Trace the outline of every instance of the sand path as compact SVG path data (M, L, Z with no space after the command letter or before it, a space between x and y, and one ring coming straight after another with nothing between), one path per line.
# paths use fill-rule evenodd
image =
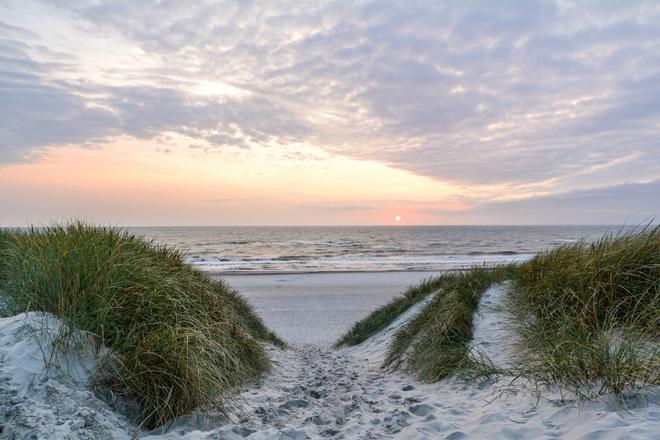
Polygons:
M87 388L84 378L94 367L94 353L73 352L76 358L61 365L80 366L79 382L71 381L70 370L44 371L43 349L47 341L36 342L34 335L54 317L30 314L0 320L0 438L24 439L35 438L73 439L132 438L134 434L147 439L296 439L429 439L492 438L503 439L544 438L591 439L656 438L660 428L660 408L641 395L628 400L626 409L613 405L606 398L579 406L548 392L539 400L527 391L496 397L507 385L489 381L467 386L452 380L424 385L401 373L384 371L379 367L391 336L424 304L419 304L404 314L386 329L358 346L334 350L326 345L294 344L287 350L268 347L274 363L273 371L257 384L241 393L237 401L240 411L230 419L219 413L197 413L177 419L163 432L137 432L127 419L114 412ZM511 335L506 331L506 316L496 308L505 288L499 285L486 292L475 321L474 343L498 362L507 362Z
M660 411L657 406L640 399L624 411L605 400L587 403L578 408L575 403L563 401L550 393L540 400L525 391L494 398L507 389L504 385L485 381L470 387L452 380L431 384L422 384L400 373L383 371L379 366L392 334L424 305L420 304L400 317L385 330L359 346L337 350L317 345L297 344L284 351L271 347L271 355L275 362L275 368L258 386L241 394L243 415L218 428L218 420L199 418L194 424L189 417L170 430L165 438L206 439L377 439L386 438L409 439L429 439L496 438L500 439L561 438L589 439L594 438L652 438L660 427ZM510 340L505 325L506 317L497 308L505 287L499 286L487 290L476 318L474 344L500 362L506 362ZM201 428L196 431L189 431L193 425Z

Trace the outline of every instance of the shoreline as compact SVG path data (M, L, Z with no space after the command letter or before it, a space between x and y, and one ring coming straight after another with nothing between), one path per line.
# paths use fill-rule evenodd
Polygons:
M471 270L477 268L487 268L496 267L500 264L486 264L482 265L473 265L465 267L460 267L436 269L394 269L372 270L328 270L306 271L286 271L282 270L264 271L215 271L204 269L198 269L201 271L212 276L249 276L253 275L257 276L264 275L319 275L336 274L340 275L345 274L370 274L393 273L438 273L453 272ZM197 265L192 264L193 268ZM511 263L517 263L516 261Z
M379 263L374 260L368 264L344 265L323 264L318 267L305 268L305 265L297 261L291 261L297 264L256 264L254 269L246 268L250 266L243 265L241 269L231 268L223 268L223 266L241 266L232 264L213 264L201 261L186 261L193 267L201 271L214 276L237 275L270 275L289 274L293 275L306 274L329 274L374 273L407 273L412 272L441 273L470 270L476 268L488 268L511 264L524 263L538 254L522 253L513 255L507 254L493 254L490 259L481 259L449 261L440 264L436 263L416 263L406 264L402 262L395 264L388 260ZM350 268L355 265L359 268Z
M223 271L219 272L200 269L203 272L215 276L236 276L287 275L322 275L335 274L339 275L354 274L369 274L392 273L413 273L417 272L432 273L440 273L454 271L470 270L474 267L469 267L465 268L435 269L411 269L407 270L397 269L373 270L330 270L308 271Z

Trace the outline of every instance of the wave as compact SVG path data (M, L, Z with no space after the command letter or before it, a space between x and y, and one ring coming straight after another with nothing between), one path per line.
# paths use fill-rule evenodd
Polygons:
M439 227L417 228L344 227L264 228L150 228L136 230L139 234L163 244L176 246L188 255L187 260L203 270L250 271L266 270L279 271L370 270L441 270L469 265L519 261L527 256L569 243L580 241L582 237L593 235L604 228L588 227Z
M409 255L405 256L340 256L316 258L307 256L285 256L265 258L212 259L202 260L196 258L188 261L202 270L222 273L263 272L292 272L303 273L307 272L366 271L400 270L405 271L436 271L458 269L475 266L492 265L517 261L522 261L533 256L533 254L519 254L493 254L471 255L460 254L440 256Z
M296 246L364 246L361 244L357 244L350 240L346 240L341 239L337 240L299 240L291 241L290 244Z
M468 255L475 255L473 256L482 255L520 255L524 254L522 252L512 251L495 251L491 252L481 251L475 251L465 254Z

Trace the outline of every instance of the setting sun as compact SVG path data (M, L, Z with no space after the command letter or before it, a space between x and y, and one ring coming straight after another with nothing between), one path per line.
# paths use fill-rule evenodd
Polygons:
M394 218L395 223L396 222L400 222L402 220L400 216L398 215L397 214Z

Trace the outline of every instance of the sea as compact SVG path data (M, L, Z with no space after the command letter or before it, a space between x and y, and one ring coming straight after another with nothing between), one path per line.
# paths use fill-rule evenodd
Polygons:
M218 274L313 273L318 272L426 271L439 271L524 261L539 253L559 246L582 241L589 242L607 233L620 231L620 226L334 226L228 227L133 227L129 231L158 243L174 247L183 252L187 261L202 270Z

